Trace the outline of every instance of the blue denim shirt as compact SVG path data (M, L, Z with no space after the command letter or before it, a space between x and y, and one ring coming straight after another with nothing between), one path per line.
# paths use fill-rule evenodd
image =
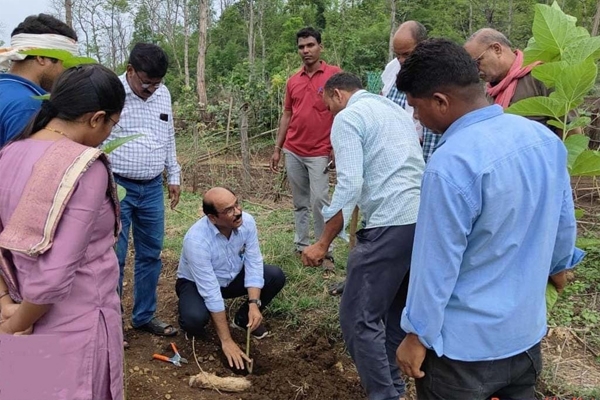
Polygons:
M227 287L244 267L245 271L245 287L262 288L264 284L263 261L259 246L256 224L252 215L242 212L243 224L227 239L206 216L197 221L189 230L184 237L182 253L176 277L195 282L199 293L203 298L208 309L212 313L224 311L225 307L220 288Z
M502 359L522 352L539 342L546 332L545 291L549 275L571 266L576 235L576 225L565 145L543 125L515 115L504 114L501 106L493 105L468 113L453 123L444 134L436 151L426 167L422 184L422 193L414 244L407 304L403 312L401 325L404 330L418 335L423 345L452 359L466 361Z

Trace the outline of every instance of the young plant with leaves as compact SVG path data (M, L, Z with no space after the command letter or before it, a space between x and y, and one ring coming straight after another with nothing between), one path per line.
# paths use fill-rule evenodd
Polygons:
M595 85L598 69L596 62L600 57L600 37L591 37L586 28L576 26L576 18L565 14L555 1L551 6L540 4L536 5L532 31L533 35L524 51L524 65L538 60L544 63L532 69L532 75L554 91L547 97L533 97L522 100L509 107L506 111L523 116L550 116L549 124L562 130L568 153L568 168L571 176L595 176L600 174L600 152L588 149L589 138L581 134L567 136L568 130L589 125L590 118L583 115L569 121L568 113L582 105L585 97Z

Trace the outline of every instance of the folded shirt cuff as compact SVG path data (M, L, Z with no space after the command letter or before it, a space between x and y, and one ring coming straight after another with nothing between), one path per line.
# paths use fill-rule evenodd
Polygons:
M443 349L439 346L434 346L430 343L422 336L421 336L416 328L410 320L408 316L407 310L408 309L404 308L401 318L401 328L407 333L411 333L417 336L422 345L428 349L434 350L440 358L443 354Z
M263 278L251 277L246 276L245 283L245 287L248 288L255 288L262 289L264 286L264 280Z
M205 304L209 312L214 313L225 311L225 305L223 300L216 300L212 301L205 301Z

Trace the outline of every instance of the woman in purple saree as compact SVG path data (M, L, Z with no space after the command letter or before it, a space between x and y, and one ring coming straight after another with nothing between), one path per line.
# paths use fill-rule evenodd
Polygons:
M0 323L0 333L13 334L33 327L32 336L19 338L25 346L15 346L9 358L0 359L0 366L16 365L25 355L26 341L43 338L54 344L48 354L55 358L54 369L43 381L34 377L38 392L35 398L79 400L123 399L123 348L120 303L117 291L119 268L113 247L118 229L118 201L115 188L105 155L97 148L107 137L119 119L125 97L123 86L113 72L99 65L88 65L67 69L56 82L50 100L44 100L41 109L22 134L0 151L0 267L11 298L21 304L11 316ZM31 378L12 370L17 379L2 384L2 394L13 399L8 393L23 394L21 384Z

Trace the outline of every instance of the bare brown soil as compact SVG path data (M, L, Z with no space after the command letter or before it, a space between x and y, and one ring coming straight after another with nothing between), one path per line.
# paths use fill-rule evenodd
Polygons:
M287 328L275 318L269 318L267 313L267 326L272 333L267 339L251 341L252 356L255 361L253 373L247 377L253 385L247 392L234 394L220 393L214 390L188 387L189 377L201 372L195 361L191 340L186 340L181 333L173 338L161 338L150 334L129 329L127 333L131 347L125 352L126 364L126 391L128 400L165 399L193 400L200 399L286 400L305 399L340 399L357 400L365 398L352 362L344 351L343 344L332 342L323 335L312 333L304 336ZM194 341L195 351L200 366L204 372L213 373L220 377L237 376L224 363L216 334L210 325L207 339ZM177 326L177 300L174 290L174 276L172 272L176 265L173 260L166 260L159 288L159 306L158 317ZM181 367L151 359L154 353L172 355L170 341L175 343L181 355L190 361ZM245 333L233 329L234 338L242 347L245 343ZM131 297L125 294L126 315L131 306ZM131 274L127 273L127 290L131 284Z

